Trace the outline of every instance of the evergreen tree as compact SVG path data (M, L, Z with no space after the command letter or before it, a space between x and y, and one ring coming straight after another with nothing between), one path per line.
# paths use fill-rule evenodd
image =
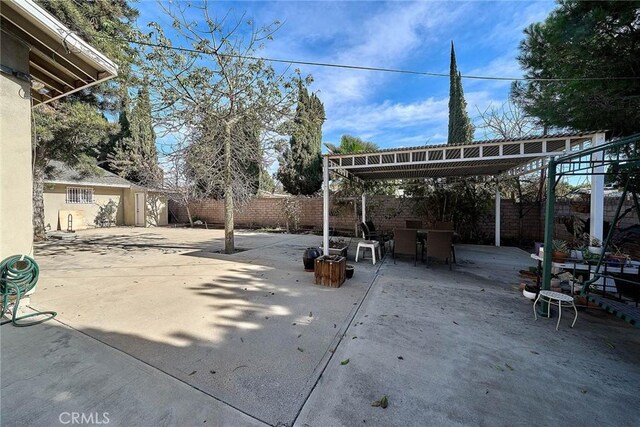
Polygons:
M332 153L339 154L350 154L362 152L370 152L375 151L379 149L378 145L372 142L365 141L358 137L353 136L349 135L343 135L340 141L340 145L336 145L329 143L324 143L327 147Z
M605 129L616 135L630 135L640 130L640 1L604 1L590 2L564 0L558 2L558 6L543 22L533 24L524 31L525 37L520 46L519 62L530 80L512 84L512 99L528 114L538 118L542 125L586 131Z
M277 176L281 182L285 191L297 195L311 195L318 191L322 184L322 166L321 153L322 125L325 119L324 105L315 94L309 94L301 80L298 89L298 102L295 117L292 124L291 136L288 147L283 154Z
M467 143L473 140L474 127L470 120L466 110L466 102L464 98L461 76L457 69L455 53L453 42L451 42L450 80L449 110L448 139L448 144L463 143Z
M158 165L158 159L156 145L156 136L153 128L148 81L145 79L137 97L135 104L129 115L126 109L121 112L120 119L121 130L120 135L121 139L112 160L111 165L120 175L133 182L144 185L158 185L162 180L162 172Z
M79 91L49 104L36 106L33 111L35 125L33 187L33 212L34 240L45 239L44 208L43 193L45 174L50 159L61 160L77 168L95 170L96 159L107 158L101 153L110 147L109 138L117 132L117 127L107 121L104 113L118 113L123 103L123 95L126 91L125 82L129 81L131 65L136 59L137 52L127 43L118 40L129 38L136 32L133 26L138 12L127 4L126 0L80 2L75 0L48 0L38 1L39 5L52 14L72 31L117 63L119 68L117 78Z

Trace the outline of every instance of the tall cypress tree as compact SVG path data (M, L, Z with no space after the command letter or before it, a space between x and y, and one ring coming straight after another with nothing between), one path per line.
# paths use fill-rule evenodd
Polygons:
M277 176L286 191L292 194L311 195L318 191L322 184L322 166L321 155L322 125L325 119L324 105L314 93L310 95L303 83L299 81L299 92L295 118L292 124L291 136L288 147L283 154Z
M162 172L158 165L158 159L156 145L156 137L153 127L148 82L145 78L134 106L129 114L125 110L121 115L120 120L121 126L127 124L127 129L121 129L123 138L120 142L111 165L124 177L134 182L145 185L158 185L162 179Z
M459 143L467 143L473 140L474 127L470 120L466 110L466 102L464 98L461 76L457 68L455 53L453 42L451 42L450 79L449 113L448 134L448 144Z

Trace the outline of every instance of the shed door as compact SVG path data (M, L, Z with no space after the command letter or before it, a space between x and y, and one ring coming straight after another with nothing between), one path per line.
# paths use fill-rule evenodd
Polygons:
M135 226L145 226L144 209L144 193L135 193Z

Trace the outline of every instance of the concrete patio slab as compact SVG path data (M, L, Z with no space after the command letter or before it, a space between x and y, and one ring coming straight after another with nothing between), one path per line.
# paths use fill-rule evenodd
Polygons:
M2 414L22 414L30 393L35 395L40 409L14 419L20 425L46 425L64 409L114 412L113 425L181 425L208 422L235 426L261 424L311 426L499 425L560 424L635 425L639 415L637 389L640 379L640 334L626 323L595 309L581 310L575 328L569 328L573 315L566 313L557 332L554 319L533 319L532 304L517 291L518 270L533 264L528 254L518 249L457 245L458 264L450 272L447 266L385 260L384 264L357 263L355 277L337 290L312 285L312 274L302 272L301 256L305 247L319 244L319 237L238 232L237 246L249 250L232 255L219 254L223 238L221 230L155 229L108 229L79 233L75 242L57 241L38 246L36 254L43 271L39 286L31 301L34 308L59 310L58 320L30 328L2 327ZM370 405L386 395L390 403L386 409ZM137 398L149 387L160 391Z
M372 289L296 422L297 426L334 426L357 425L391 426L430 425L582 425L637 425L640 415L638 388L640 381L640 338L638 331L618 319L595 312L581 312L574 329L569 328L573 313L566 313L559 330L555 330L555 319L533 320L532 304L511 287L518 283L515 271L531 262L528 254L514 248L463 246L457 248L460 264L451 271L445 266L422 267L385 263ZM371 403L386 395L390 404L387 408L374 407Z
M213 253L221 249L222 231L171 229L138 231L134 229L127 235L112 229L80 234L77 242L51 243L41 249L47 255L38 257L41 267L41 287L31 299L35 307L52 307L59 312L60 321L132 356L236 408L272 425L290 425L307 397L372 281L378 266L358 262L356 276L337 289L313 285L313 274L302 270L302 253L306 247L320 244L318 236L248 233L237 233L237 247L249 250L231 255ZM61 245L70 247L65 252L56 250Z
M186 419L191 424L221 426L238 425L259 427L265 424L208 396L197 390L121 352L54 321L26 328L2 327L1 368L2 384L1 388L2 408L0 423L4 426L49 426L71 424L73 420L88 420L72 424L136 426L184 425Z

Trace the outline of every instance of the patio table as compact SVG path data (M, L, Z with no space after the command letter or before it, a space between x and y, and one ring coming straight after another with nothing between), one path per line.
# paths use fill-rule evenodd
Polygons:
M561 318L561 309L563 305L573 307L575 312L575 316L571 327L573 328L577 319L578 313L574 302L574 298L565 294L553 291L545 290L541 290L533 305L534 319L537 320L536 305L540 299L547 302L547 317L550 317L550 306L553 304L557 305L559 310L556 330L558 330Z

